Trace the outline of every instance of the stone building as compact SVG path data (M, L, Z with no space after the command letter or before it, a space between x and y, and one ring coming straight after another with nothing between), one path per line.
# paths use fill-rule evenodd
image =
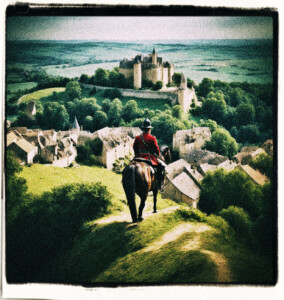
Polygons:
M133 146L134 140L137 135L141 134L141 130L137 127L124 127L112 128L106 127L93 133L91 139L99 141L97 143L100 148L98 150L101 154L97 156L102 165L108 169L112 169L114 164L117 159L122 158L126 156L133 156Z
M119 72L123 74L127 78L133 78L133 88L137 89L141 88L143 80L149 80L154 84L158 81L162 81L165 87L168 83L172 83L172 77L174 73L174 65L167 62L163 62L162 57L159 57L154 48L151 54L145 57L142 55L137 55L134 59L130 60L125 58L120 62L119 67Z
M210 127L194 127L194 128L187 130L180 130L175 133L173 137L173 150L178 152L180 157L182 158L192 149L201 149L205 143L206 141L210 141L211 137L211 132L209 128Z
M170 198L178 202L185 202L196 209L199 198L201 187L200 183L203 177L197 170L191 169L191 165L185 161L185 160L181 159L168 165L166 168L165 187L161 197L165 198Z
M7 149L13 151L15 155L17 160L21 163L32 164L34 158L37 153L37 147L27 141L23 138L16 138L18 139L14 139L11 143L7 144ZM7 139L11 139L11 133L8 134L10 135Z
M236 154L233 158L234 161L241 164L245 165L247 164L254 158L258 155L262 153L266 153L264 149L257 147L243 147L240 152Z

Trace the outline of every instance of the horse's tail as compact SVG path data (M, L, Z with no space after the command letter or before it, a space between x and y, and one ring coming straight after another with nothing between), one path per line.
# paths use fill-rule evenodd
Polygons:
M123 170L122 177L122 182L123 186L127 199L131 215L133 222L137 222L137 213L135 199L135 165L129 165Z

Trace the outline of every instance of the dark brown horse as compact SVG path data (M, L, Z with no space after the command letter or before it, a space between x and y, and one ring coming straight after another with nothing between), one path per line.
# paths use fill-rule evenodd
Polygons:
M145 204L149 191L153 191L154 204L154 208L153 213L157 212L156 202L157 204L158 183L157 172L153 173L153 168L148 164L144 162L140 161L134 161L124 168L122 175L122 182L125 193L127 198L128 204L133 222L141 221L143 220L142 215ZM161 146L161 158L165 163L169 162L171 158L170 151L168 146ZM137 213L135 199L135 193L139 196L141 200L139 208L139 213L137 219Z

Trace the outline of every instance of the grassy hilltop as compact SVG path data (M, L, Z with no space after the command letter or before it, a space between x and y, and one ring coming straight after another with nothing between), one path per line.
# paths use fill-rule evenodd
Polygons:
M209 216L199 211L169 200L158 198L158 214L152 214L152 196L148 197L144 214L144 221L137 224L132 224L121 183L121 176L104 168L81 166L77 168L59 168L41 165L33 165L24 168L20 175L27 180L28 191L38 195L64 184L102 181L113 195L111 208L105 216L86 222L78 233L74 233L71 246L65 251L59 251L44 267L44 271L37 276L37 280L41 282L73 283L80 284L131 283L199 283L233 282L244 283L270 283L272 279L271 261L266 256L254 253L244 244L239 242L228 224L218 216Z

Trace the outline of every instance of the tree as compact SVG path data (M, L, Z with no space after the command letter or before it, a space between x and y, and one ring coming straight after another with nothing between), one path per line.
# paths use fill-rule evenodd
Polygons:
M177 118L178 119L182 119L183 117L183 111L181 105L176 105L172 107L172 113L173 117Z
M227 156L230 158L236 154L238 150L238 145L236 141L230 134L227 130L222 128L217 128L214 132L211 137L211 141L206 141L204 148L208 149L208 150L216 152L220 154L221 155Z
M199 207L202 211L209 213L217 213L223 209L233 205L242 208L248 212L251 218L256 218L260 215L262 204L262 196L261 187L252 182L248 175L242 171L237 169L229 172L225 171L222 167L214 172L207 172L202 182L202 189L200 194Z
M43 129L44 128L49 129L51 128L57 130L64 130L68 129L69 125L69 115L64 105L60 105L60 104L56 102L51 102L53 103L46 103L44 107L42 119L43 124L41 124Z
M80 77L79 81L82 83L88 84L90 80L90 76L89 76L86 74L82 74Z
M110 108L111 102L109 99L105 99L102 103L102 109L107 115L108 113Z
M263 173L267 176L272 180L273 180L273 158L269 156L265 153L262 153L258 155L249 162L249 165Z
M182 73L174 73L172 77L172 79L175 84L175 85L179 86L181 82L181 79Z
M66 89L65 91L67 95L68 95L70 99L80 98L81 94L81 89L80 84L76 81L71 81L66 84Z
M108 123L108 117L106 113L102 111L99 110L95 112L93 120L93 129L96 130L106 127Z
M209 92L214 91L214 84L213 80L212 80L208 78L204 78L200 84L198 85L197 92L199 96L206 97Z
M261 141L261 135L259 131L259 127L258 125L250 124L248 125L240 126L238 136L238 141L242 143L257 143Z
M94 115L96 111L100 110L101 107L97 104L96 103L96 99L94 98L85 98L77 102L76 103L76 109L75 109L77 120L78 118L78 122L82 124L83 123L86 116L92 116Z
M94 84L102 86L109 86L109 79L108 77L109 75L107 70L100 68L99 68L95 71L94 80Z
M212 95L211 93L208 98L206 98L202 106L202 110L205 115L209 118L218 121L216 122L221 122L224 118L227 108L225 100L224 100L220 94L214 93L212 91Z
M242 103L237 107L236 111L237 115L236 117L236 121L239 126L249 124L253 122L255 117L255 110L253 105L248 103Z
M21 208L24 203L25 197L27 190L26 180L17 175L22 171L22 168L18 162L15 158L13 152L8 150L6 156L6 206L7 226L10 226L18 214Z
M203 127L209 127L211 132L212 135L218 127L219 127L216 121L209 119L205 120L205 122L202 118L200 121L200 126Z
M84 130L87 130L92 132L94 128L93 127L93 117L91 116L87 116L84 118L83 125Z
M119 99L115 99L111 102L108 114L109 122L110 125L115 126L119 126L121 116L122 108L122 104L120 100Z
M128 122L132 121L138 117L139 117L139 113L140 114L137 102L134 100L129 100L124 106L122 110L122 112L121 117L126 121L124 122Z

